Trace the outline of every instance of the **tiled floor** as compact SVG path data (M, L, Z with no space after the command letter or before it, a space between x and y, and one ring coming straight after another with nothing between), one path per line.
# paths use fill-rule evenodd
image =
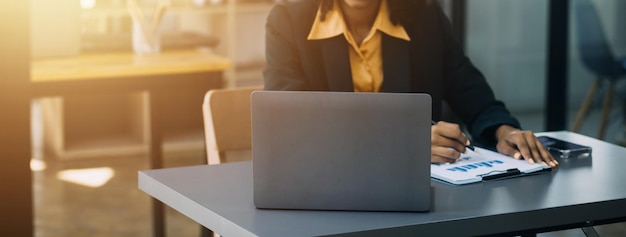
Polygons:
M150 200L148 196L137 188L137 171L148 168L147 157L142 155L136 156L105 158L94 158L70 161L59 161L52 157L44 157L37 151L34 156L45 164L45 169L33 172L33 180L35 215L35 232L37 237L107 236L151 236ZM183 237L188 236L199 236L199 226L193 221L173 210L167 208L167 236ZM165 153L166 167L203 164L204 155L202 150L187 152ZM93 173L98 180L105 183L87 185L61 180L60 173L68 170L77 171L79 177L84 168ZM611 225L596 227L597 231L603 236L626 236L626 223L620 223ZM534 130L542 130L542 116L535 114L517 114L526 128ZM609 141L615 141L623 138L623 126L618 122L612 122L607 137ZM540 234L539 236L585 236L579 229ZM584 125L582 133L591 135L595 134L594 115L591 120ZM35 143L36 149L41 147Z

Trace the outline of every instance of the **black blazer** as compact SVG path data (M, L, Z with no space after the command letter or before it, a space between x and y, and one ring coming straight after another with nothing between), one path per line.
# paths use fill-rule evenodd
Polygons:
M434 2L417 11L413 22L403 26L411 39L410 42L391 37L383 33L382 42L383 66L383 92L404 92L427 93L431 95L433 102L432 120L440 120L442 113L442 101L446 101L467 127L475 141L486 146L495 146L495 129L498 125L507 124L519 128L519 122L512 117L502 102L496 100L492 91L481 73L472 65L453 35L450 23L438 5ZM343 36L320 40L308 41L308 36L318 9L317 1L309 0L301 0L278 4L272 9L267 19L266 30L266 67L264 71L265 90L351 91L353 89L348 50L349 45Z

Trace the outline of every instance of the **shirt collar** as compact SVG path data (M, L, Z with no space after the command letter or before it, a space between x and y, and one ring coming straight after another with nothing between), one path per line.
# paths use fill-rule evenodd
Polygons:
M343 19L343 15L337 3L334 3L332 9L327 12L324 22L320 20L321 8L318 9L313 25L307 38L309 40L317 40L331 38L348 32L347 27ZM382 0L377 17L373 25L374 28L390 36L408 41L411 41L403 26L399 25L394 25L389 19L389 12L386 0Z

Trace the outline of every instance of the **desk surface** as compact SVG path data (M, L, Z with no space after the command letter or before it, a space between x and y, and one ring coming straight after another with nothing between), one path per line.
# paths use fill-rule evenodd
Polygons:
M139 171L139 188L208 228L225 236L286 236L355 235L413 236L417 233L426 233L430 236L450 236L537 232L621 221L626 220L626 213L623 208L626 204L626 189L623 184L626 179L626 149L585 136L569 132L551 132L540 134L593 146L592 158L569 160L559 160L561 166L550 173L460 186L455 186L435 181L431 182L433 197L431 212L425 213L364 212L260 210L254 207L252 193L252 162L233 163L214 166L197 166L144 171Z
M230 68L230 60L218 55L200 50L179 50L175 51L164 51L158 54L146 55L136 55L131 52L124 52L93 54L86 54L77 56L63 57L43 58L34 60L31 64L31 82L37 82L63 81L70 80L85 80L103 78L115 78L137 76L145 76L169 74L190 73L194 73L214 71L223 71Z

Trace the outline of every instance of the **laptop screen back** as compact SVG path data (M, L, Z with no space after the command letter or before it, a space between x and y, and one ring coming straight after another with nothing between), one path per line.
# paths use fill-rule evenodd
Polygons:
M396 211L427 211L430 206L430 154L431 98L425 94L323 92L256 91L252 95L252 147L255 206L259 208L333 210Z

